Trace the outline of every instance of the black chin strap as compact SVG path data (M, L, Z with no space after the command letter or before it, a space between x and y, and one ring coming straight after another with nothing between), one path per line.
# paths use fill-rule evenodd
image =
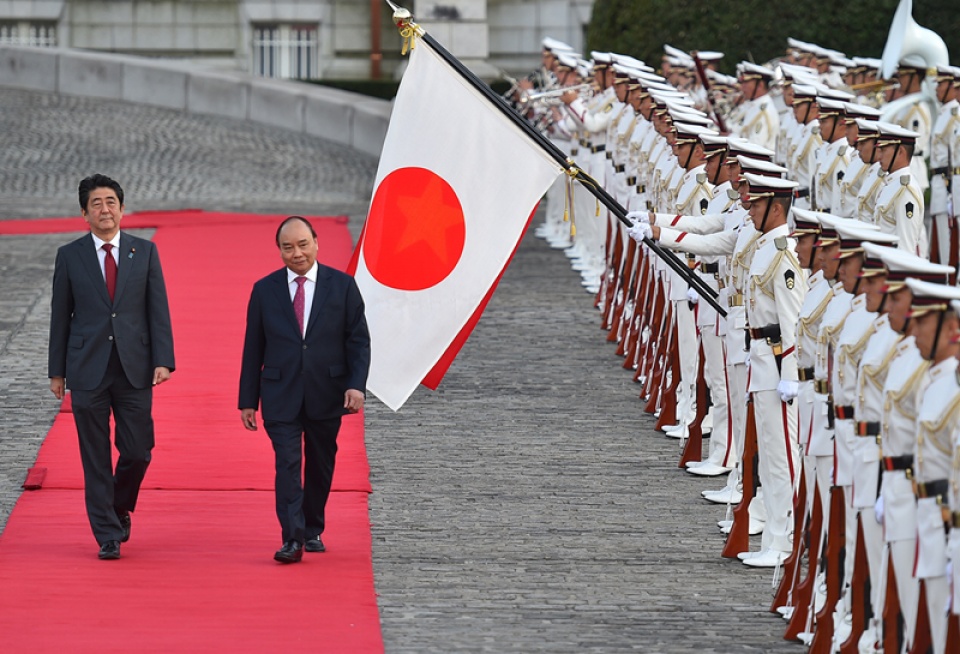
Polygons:
M767 205L758 231L762 234L764 231L765 224L768 218L769 213L772 205L772 199L768 199Z
M896 147L893 157L891 159L889 167L886 172L888 173L892 173L894 168L896 159L899 153L899 149L901 148L901 145L898 141Z
M877 312L878 314L882 314L887 298L887 294L883 292L880 303L878 307Z
M933 341L931 345L929 360L933 361L934 360L940 335L945 321L946 311L940 311L938 321L937 327Z
M694 150L696 146L695 145L691 146L691 147L685 162L682 167L686 170L689 170L689 165L692 159L692 157Z

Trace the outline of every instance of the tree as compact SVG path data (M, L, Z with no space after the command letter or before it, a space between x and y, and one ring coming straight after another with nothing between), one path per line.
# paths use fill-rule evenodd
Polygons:
M843 52L848 56L880 57L886 42L891 22L899 0L854 0L810 6L784 0L693 0L683 3L672 0L596 0L587 35L588 49L630 54L658 68L665 43L687 50L716 50L726 53L720 69L731 72L739 61L745 59L763 63L784 53L788 36ZM946 42L953 62L960 58L960 13L954 0L914 0L914 18L919 24L938 33Z

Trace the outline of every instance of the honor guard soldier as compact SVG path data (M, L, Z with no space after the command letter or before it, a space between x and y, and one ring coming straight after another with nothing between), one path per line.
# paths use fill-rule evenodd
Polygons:
M917 134L916 141L910 162L910 170L922 193L929 187L925 157L928 150L933 121L930 110L924 102L915 102L907 105L894 115L889 121ZM893 90L892 99L897 99L920 92L922 82L926 75L926 64L922 56L911 54L901 60L896 76L898 83Z
M876 223L875 211L876 203L887 174L881 166L878 155L877 144L879 133L879 123L874 121L857 119L858 138L857 149L859 155L868 167L856 196L856 213L852 216L866 222Z
M744 61L738 65L738 80L740 89L743 95L743 103L737 108L735 119L729 127L739 136L768 149L774 150L780 131L780 118L769 93L769 87L773 83L775 74L768 68Z
M606 163L606 139L607 127L615 114L614 110L619 104L613 89L612 53L592 52L595 81L601 91L585 101L576 93L563 94L561 98L580 127L582 137L580 141L580 161L587 162L585 169L602 187L605 183ZM600 277L604 270L604 237L606 219L593 195L578 185L575 188L575 222L574 264L583 277L583 282L588 292L595 293L599 290Z
M865 133L862 147L859 120L869 120L872 114L879 116L879 111L854 103L845 103L846 138L850 157L846 170L840 175L834 189L834 198L831 204L833 215L849 218L860 218L860 210L857 200L859 191L873 162L872 157L876 142L874 137L873 141L868 140L869 129ZM875 127L872 133L875 138L877 132Z
M866 284L861 275L864 259L864 243L871 243L889 247L896 246L896 237L877 230L874 226L857 221L839 220L834 223L840 239L838 276L846 292L852 296L850 310L836 339L830 366L831 393L834 417L834 484L842 489L845 508L845 538L844 577L842 585L842 600L839 604L834 627L835 640L839 644L845 642L851 630L851 586L859 525L859 510L869 507L872 511L875 499L865 506L854 501L854 470L860 466L860 459L854 458L856 425L857 378L859 370L859 362L869 339L873 334L877 313L867 309ZM879 534L879 530L869 531L871 536Z
M566 198L567 180L560 176L548 190L544 222L535 232L537 236L545 239L555 249L564 249L573 245L570 235L569 217L564 215L568 208ZM571 132L572 122L567 123L557 107L551 107L550 111L555 114L547 134L551 141L566 155L572 156L573 142L576 132ZM572 53L558 52L554 55L556 62L554 68L560 88L576 85L579 81L577 58Z
M806 293L806 281L795 252L796 241L789 237L788 215L797 183L745 173L750 217L760 235L750 267L745 300L750 343L749 392L752 398L758 438L759 473L766 515L760 551L740 554L745 564L752 567L776 567L782 563L791 550L792 524L790 519L799 470L796 406L794 402L799 390L796 353L796 329L798 314Z
M823 144L818 151L816 166L813 173L811 191L815 196L815 204L818 210L833 214L833 205L838 193L839 186L843 179L850 161L850 150L846 135L847 130L845 120L845 103L818 96L816 100L818 107L818 117L820 133Z
M883 472L879 499L876 506L876 514L883 524L883 535L893 572L903 623L903 641L907 651L914 644L919 588L914 572L917 529L916 500L914 493L914 452L916 445L917 408L929 365L916 346L915 332L916 322L909 317L913 294L905 282L908 277L935 282L945 282L952 269L948 266L934 264L916 255L899 249L871 249L883 261L887 271L887 280L885 305L891 329L903 335L888 366L882 391L881 446Z
M882 170L886 172L875 203L873 222L877 224L881 230L898 236L900 248L924 257L928 251L926 233L924 227L924 202L923 193L913 176L910 166L918 133L893 124L881 122L878 126L877 154Z
M815 208L814 199L811 195L811 186L816 165L816 153L822 145L818 120L817 89L812 86L793 84L793 103L794 113L798 126L788 147L786 165L791 171L793 178L798 181L797 204L800 208Z
M953 438L960 428L960 384L957 377L957 355L960 351L960 321L950 302L960 300L960 288L911 279L907 283L912 293L911 320L916 322L916 344L921 354L929 363L928 379L918 409L916 425L916 442L913 466L917 503L917 547L915 574L924 587L933 654L943 654L946 650L947 626L947 608L950 592L947 574L946 532L951 514L949 480L953 464Z
M942 263L951 263L951 249L955 258L958 239L955 217L956 206L949 199L954 168L960 161L960 152L953 151L952 146L960 126L960 89L956 86L960 78L960 70L947 66L939 66L937 70L937 98L941 105L931 133L930 158L930 211L933 221L930 240L931 246L930 259Z

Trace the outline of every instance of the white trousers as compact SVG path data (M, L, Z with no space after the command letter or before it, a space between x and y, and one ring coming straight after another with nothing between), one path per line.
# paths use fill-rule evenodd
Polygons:
M763 487L763 497L766 519L760 549L771 549L790 553L792 546L792 516L793 500L800 466L797 435L797 408L795 403L789 404L782 402L776 390L752 392L757 433L760 481Z

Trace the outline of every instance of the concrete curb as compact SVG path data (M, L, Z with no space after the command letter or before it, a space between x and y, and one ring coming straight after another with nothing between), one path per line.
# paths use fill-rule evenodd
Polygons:
M344 145L363 153L378 157L385 137L391 110L391 102L354 93L292 81L255 77L237 72L209 70L177 62L58 48L36 48L0 45L0 87L6 87L114 100L250 121L309 134Z

